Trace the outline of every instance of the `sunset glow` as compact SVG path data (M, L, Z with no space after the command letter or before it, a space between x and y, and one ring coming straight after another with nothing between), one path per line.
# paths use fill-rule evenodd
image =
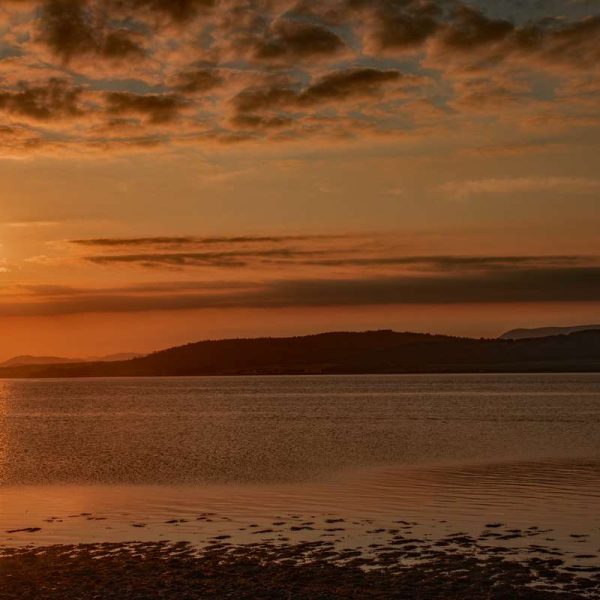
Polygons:
M325 330L388 328L493 337L512 327L600 322L599 100L600 16L598 3L552 0L541 3L426 0L336 0L324 3L284 0L45 0L13 0L0 8L0 359L25 353L84 357L122 351L142 352L204 338L307 333Z

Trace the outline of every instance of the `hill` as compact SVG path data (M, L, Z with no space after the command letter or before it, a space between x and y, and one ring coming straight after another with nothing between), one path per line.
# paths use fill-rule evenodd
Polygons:
M34 356L26 355L14 357L0 364L0 368L11 367L37 365L45 365L90 362L115 362L128 360L142 356L141 354L133 353L120 353L99 357L92 357L83 359L47 356Z
M77 360L60 357L48 356L37 356L23 355L14 357L0 364L0 368L33 365L41 365L60 364L77 362Z
M198 342L157 352L141 358L109 363L103 362L51 365L35 365L0 369L0 377L9 378L152 376L250 375L297 374L504 372L569 371L600 371L600 331L584 331L567 335L518 340L476 339L387 331L373 331L358 333L327 333L303 337L240 339Z
M590 330L600 330L600 324L595 325L584 325L565 327L548 327L529 329L513 329L501 335L498 339L510 339L514 340L547 337L559 335L567 335L573 333Z

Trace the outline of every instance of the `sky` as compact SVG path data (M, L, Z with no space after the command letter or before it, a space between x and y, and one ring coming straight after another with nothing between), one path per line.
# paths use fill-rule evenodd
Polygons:
M386 328L493 337L512 327L599 323L600 311L600 0L320 0L1 0L0 15L0 360L22 353L82 357L125 351L144 352L201 339Z

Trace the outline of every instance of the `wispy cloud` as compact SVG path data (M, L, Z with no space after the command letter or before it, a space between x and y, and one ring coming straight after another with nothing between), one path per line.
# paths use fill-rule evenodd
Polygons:
M21 229L28 228L40 228L53 227L60 226L62 223L58 221L42 220L25 220L23 221L16 221L0 222L0 226L3 226L11 228L17 228Z
M582 255L499 255L418 255L411 252L398 235L385 234L375 235L346 233L348 234L224 236L216 237L188 236L161 236L138 238L95 238L72 240L69 245L84 253L78 253L78 260L105 267L118 268L126 267L157 270L166 269L218 269L261 272L273 277L283 268L293 277L295 273L313 270L341 272L358 271L364 275L372 271L391 273L401 271L418 273L465 271L483 271L531 267L529 268L586 265L595 258Z
M241 268L268 260L297 260L301 257L317 256L323 254L325 251L314 249L272 248L261 250L244 250L220 252L181 252L126 254L102 255L88 256L85 260L100 265L111 265L126 264L154 268L179 267L179 268L192 267Z
M81 256L84 261L103 266L123 266L164 269L210 268L215 269L241 269L273 266L279 264L299 265L308 264L313 260L330 256L338 257L358 244L364 246L372 243L367 236L351 235L268 235L264 236L231 236L209 237L187 236L162 236L142 238L102 238L73 240L70 245L97 252Z
M212 237L190 236L164 236L133 238L97 238L70 240L71 244L87 247L106 248L133 247L150 247L173 246L177 247L190 246L199 247L207 245L220 245L227 244L231 245L248 244L283 243L300 241L333 240L343 239L347 237L342 235L275 235L269 236L250 235L246 236L222 236Z
M550 177L534 177L498 178L448 182L440 186L440 190L457 199L464 199L480 195L497 194L537 193L542 192L568 194L600 194L600 180L575 177Z

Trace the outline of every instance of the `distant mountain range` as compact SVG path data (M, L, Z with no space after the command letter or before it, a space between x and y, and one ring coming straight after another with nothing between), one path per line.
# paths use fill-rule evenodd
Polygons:
M548 327L529 329L514 329L501 335L499 339L510 339L515 340L519 339L538 338L559 335L566 335L577 332L591 330L600 330L600 324L595 325L582 325L566 327Z
M0 364L0 368L21 366L38 365L44 365L63 364L87 362L112 362L129 360L143 356L143 355L135 353L120 353L99 357L89 357L84 359L78 358L79 359L70 358L47 356L33 356L25 355L12 358Z
M551 372L600 371L600 330L588 330L564 335L516 340L498 339L476 339L412 333L401 333L385 330L356 333L326 333L302 337L242 339L199 342L169 349L134 359L114 362L91 362L85 363L12 366L0 369L0 377L24 378L146 376L259 375L296 374L347 374L497 372Z

